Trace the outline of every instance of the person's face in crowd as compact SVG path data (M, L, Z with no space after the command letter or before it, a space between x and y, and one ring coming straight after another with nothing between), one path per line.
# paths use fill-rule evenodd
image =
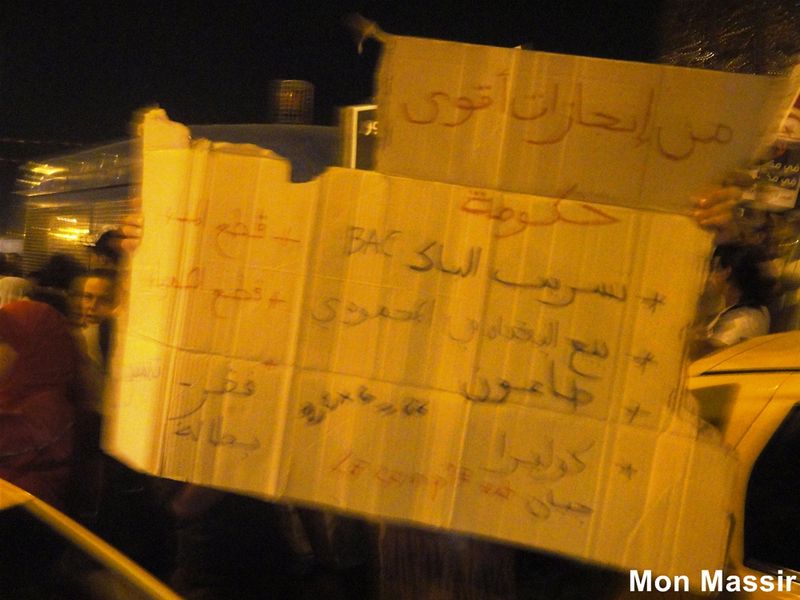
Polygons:
M712 268L709 274L709 285L712 290L719 295L724 296L728 288L731 269L722 267L717 261L712 266Z
M114 292L112 282L107 278L90 276L85 278L78 298L82 325L97 324L110 317L114 308Z

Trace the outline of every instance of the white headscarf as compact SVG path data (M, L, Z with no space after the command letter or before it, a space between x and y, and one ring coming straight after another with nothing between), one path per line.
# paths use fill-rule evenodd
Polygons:
M23 299L32 291L33 286L31 282L24 278L11 276L0 277L0 306L3 306L11 302Z

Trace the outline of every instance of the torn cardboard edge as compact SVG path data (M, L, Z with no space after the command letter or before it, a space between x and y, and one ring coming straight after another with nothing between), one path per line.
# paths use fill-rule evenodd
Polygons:
M686 213L690 196L723 179L731 172L747 168L776 137L800 87L800 68L783 77L747 75L663 65L630 62L385 35L378 78L378 108L381 131L377 159L378 171L388 174L545 196Z
M227 278L248 265L267 264L263 254L273 253L278 246L248 249L248 259L225 258L224 254L234 252L234 246L221 248L223 256L215 256L214 239L231 233L230 242L249 240L254 244L265 244L270 230L259 230L259 224L270 223L259 219L258 205L265 211L295 206L296 211L291 218L284 216L277 223L290 224L292 219L304 218L307 222L296 231L307 231L306 248L297 259L304 265L299 272L309 279L320 274L311 264L318 259L317 252L337 258L335 263L322 261L330 268L334 264L348 272L354 268L356 258L342 260L338 237L350 225L369 227L389 227L393 223L387 215L405 218L414 237L427 230L447 232L447 225L426 224L423 211L417 209L412 201L425 203L428 194L450 196L450 210L475 231L466 237L474 244L497 230L495 222L463 208L465 201L476 202L470 195L464 200L457 195L478 191L491 195L497 192L431 182L399 179L373 173L334 169L312 184L288 184L284 163L257 152L254 157L249 149L242 155L201 143L186 145L165 135L173 149L147 151L145 157L144 199L151 244L145 243L135 258L131 318L139 331L129 331L125 345L127 374L116 372L125 384L123 395L116 400L115 429L109 439L113 452L158 474L272 498L306 502L376 518L409 521L541 548L584 559L622 567L626 564L649 565L659 572L678 573L701 564L704 568L708 556L722 558L727 520L725 482L731 473L732 463L724 450L705 443L696 447L693 435L676 436L675 432L665 432L662 427L639 429L609 423L603 435L603 419L580 419L602 439L621 440L608 446L592 441L591 447L603 448L603 460L594 466L594 474L574 489L593 503L599 498L604 516L587 520L566 537L561 519L574 519L582 514L582 507L591 504L580 496L570 498L570 486L526 492L533 499L523 500L523 494L496 477L470 487L450 482L447 502L435 510L428 506L431 489L421 485L423 475L433 482L438 471L451 461L463 465L465 451L473 440L485 440L470 450L477 463L468 467L474 470L480 466L483 444L490 444L494 436L492 423L498 414L482 425L480 419L473 421L473 413L496 414L484 407L466 405L460 437L463 445L449 459L450 449L443 447L438 449L441 458L431 464L431 472L416 475L417 486L388 492L381 481L382 473L396 472L402 474L407 467L391 463L397 458L398 441L414 442L417 438L410 436L400 424L388 425L387 419L377 413L361 414L343 408L334 414L328 407L327 420L317 427L309 424L301 409L307 401L317 402L316 397L296 391L303 365L288 356L299 356L296 350L288 350L286 369L293 368L294 372L274 372L275 376L239 374L241 381L229 374L230 361L221 347L215 349L213 337L208 345L193 343L187 356L218 355L221 361L217 367L206 368L199 362L188 371L168 355L175 353L195 331L202 336L215 302L229 302L225 288ZM670 468L647 469L649 484L640 484L632 498L637 506L649 506L646 514L636 513L621 505L605 504L608 499L618 495L600 491L612 473L623 474L613 460L614 453L641 450L645 446L635 441L642 438L654 440L649 460L665 461ZM368 431L385 437L388 464L376 466L370 476L351 481L352 474L333 482L328 478L334 465L339 464L348 449L329 444L341 436L343 431L351 431L354 446L362 445ZM707 504L700 507L689 501L688 489L703 482L704 475L689 478L688 487L676 486L693 464L705 475L707 461L713 462L715 467L706 469L714 474L717 506L710 518ZM309 282L300 288L292 302L295 313L293 331L310 331L308 315L314 288ZM659 262L660 252L628 252L630 242L616 251L645 261L639 269L667 276L680 275L674 267L671 271ZM673 554L652 543L653 531L663 535L665 517L671 528L682 531L674 540L682 550ZM267 327L254 327L249 317L242 322L251 324L250 330L242 330L243 337L229 339L244 344L259 341L252 332L267 331L273 336L279 332L280 319ZM192 384L191 372L203 378L205 391L199 396L182 399L177 392L183 384ZM571 432L565 439L566 446L560 450L567 457L586 448L590 440L571 439L579 432ZM347 377L358 387L358 380L368 384L369 376L358 372L365 354L363 350L351 356L356 371ZM300 344L300 351L314 353L316 348L327 347L313 337L300 341L289 332L289 344ZM212 257L221 267L213 274L205 273L205 280L201 286L195 266L211 264L202 257ZM579 245L556 244L562 259L577 248L592 249L585 235ZM527 412L521 407L508 406L504 422L515 423ZM675 453L657 450L674 443L683 444L679 454L693 458L680 462L674 460ZM241 186L241 176L260 183L270 193L264 194ZM549 525L531 524L521 526L519 511L535 521L547 512ZM449 414L455 405L448 402L449 407L436 422L436 428L451 427ZM686 219L687 229L695 243L708 239ZM550 419L570 431L569 420L563 412L555 412ZM378 194L393 190L398 193L407 186L406 199L398 195L392 203ZM307 373L319 373L324 387L325 352L313 359L324 363ZM548 432L537 430L534 419L530 430L526 429L524 436L514 438L519 444L537 431L544 436ZM253 281L245 281L237 288L250 293L249 299L255 300ZM231 211L237 211L243 228L231 227L229 219ZM206 172L207 156L215 155L222 161ZM265 438L259 424L274 423L275 430ZM648 213L647 224L653 219L674 220L678 217ZM227 319L236 314L218 304L219 317ZM595 288L598 302L604 294L615 295L611 288ZM161 271L148 261L165 261L173 266ZM534 200L518 195L514 201L520 203L519 210ZM554 199L539 198L540 206L549 211ZM507 261L525 254L506 248ZM429 280L411 270L404 277L417 277L420 284ZM414 254L415 242L408 247L401 263ZM207 398L226 397L215 409ZM253 307L263 316L270 308L254 303ZM148 333L142 328L154 327L157 321L165 328ZM697 527L695 513L701 514L706 528ZM350 335L346 326L339 326L337 337ZM256 395L255 388L274 390L265 396ZM512 502L502 497L504 488L517 499ZM695 537L701 529L707 537L698 545ZM279 399L268 411L264 401L270 398ZM426 445L421 439L412 446L424 452ZM260 403L240 404L252 395ZM402 237L398 237L393 253L400 252ZM364 472L363 462L347 465ZM671 332L678 328L661 325L659 330ZM273 174L268 177L255 176L264 169ZM196 414L198 419L178 422L177 418L191 417ZM207 405L194 412L197 399ZM369 263L363 263L364 276L369 276ZM476 438L466 432L485 430ZM415 467L411 466L407 481L412 481ZM676 232L670 227L670 241L674 243ZM463 404L465 398L451 393L452 397ZM432 211L431 218L450 212ZM397 287L394 274L386 281ZM316 384L309 378L310 389L314 394ZM372 335L364 334L365 341L378 339ZM285 277L276 275L272 282L284 281ZM325 318L325 312L317 312L317 320ZM159 304L161 317L152 314ZM366 451L372 453L375 447L367 443ZM149 422L146 427L134 426L138 422ZM614 210L634 214L628 208ZM254 234L266 232L263 240ZM258 302L267 301L260 292ZM529 506L539 507L532 515ZM338 367L331 370L331 374L342 371ZM423 452L421 464L428 464ZM443 282L450 276L439 274ZM571 285L582 285L580 278ZM635 517L633 524L623 521ZM345 419L337 425L333 419ZM364 206L357 210L354 202ZM569 260L561 268L568 269ZM654 390L648 383L644 389ZM384 387L388 381L378 381ZM207 311L203 302L210 303ZM352 337L350 344L359 341ZM193 212L201 207L204 212ZM693 305L683 311L692 311ZM228 335L222 327L221 334ZM540 439L537 443L548 445Z

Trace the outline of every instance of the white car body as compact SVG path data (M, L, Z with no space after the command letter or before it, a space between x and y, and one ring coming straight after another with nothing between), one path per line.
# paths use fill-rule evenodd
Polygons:
M756 338L705 357L690 365L689 389L697 400L701 416L720 431L723 442L735 452L740 466L732 499L732 517L726 578L730 577L733 589L723 597L741 599L800 599L800 330ZM750 583L736 592L736 581ZM788 577L798 578L786 591Z

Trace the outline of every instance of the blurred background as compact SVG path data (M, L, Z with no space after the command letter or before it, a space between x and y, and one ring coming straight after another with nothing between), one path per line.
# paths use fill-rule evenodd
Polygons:
M0 232L15 233L11 188L17 168L31 158L71 152L126 137L133 112L145 106L160 105L174 121L193 124L264 123L269 119L270 82L278 78L310 81L314 87L314 124L334 125L338 107L368 102L373 94L373 76L379 53L378 45L370 42L359 55L353 36L343 20L356 11L391 33L509 47L528 42L542 50L648 61L655 53L661 1L523 1L453 3L376 0L313 1L299 0L290 2L214 2L190 7L154 2L107 3L91 2L6 3L0 13Z

